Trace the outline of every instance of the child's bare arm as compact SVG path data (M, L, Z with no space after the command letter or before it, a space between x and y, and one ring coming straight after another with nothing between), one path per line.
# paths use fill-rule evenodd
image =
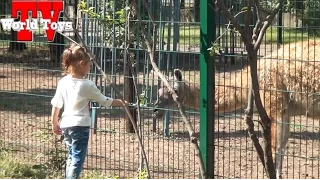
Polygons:
M125 104L119 99L114 99L112 102L111 106L118 107L125 106ZM126 101L125 102L127 105L130 104Z
M58 122L58 117L60 110L61 109L53 106L52 109L51 117L51 121L53 124L57 124Z
M61 109L53 106L52 109L51 118L52 126L52 130L54 134L59 135L61 134L61 130L59 126L58 118L60 110Z

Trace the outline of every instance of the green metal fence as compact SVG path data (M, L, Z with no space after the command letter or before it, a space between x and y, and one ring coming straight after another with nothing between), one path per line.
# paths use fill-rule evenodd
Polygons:
M301 94L311 97L313 92L317 92L316 83L312 79L304 80L308 76L317 76L319 41L319 1L305 1L294 0L285 1L279 13L272 22L272 26L268 28L258 53L259 58L258 63L261 94L267 98L262 99L270 116L276 117L277 125L287 126L291 132L285 151L281 153L283 157L282 178L319 178L318 158L319 122L316 103L312 105L311 101L303 102L297 98ZM250 87L247 83L249 74L247 70L248 62L246 52L238 34L228 31L219 41L222 55L216 57L215 90L220 93L216 95L216 101L220 111L215 113L215 142L214 170L216 178L267 178L247 131L247 127L243 118L243 111L247 102L239 96L235 97L233 92L248 92L242 90ZM271 111L267 109L278 110L284 107L273 103L287 95L291 97L294 105L288 107L290 121L289 125L280 121L289 117L279 115L277 111ZM217 37L223 33L228 23L225 16L220 12L216 16ZM237 14L246 5L246 1L225 1L233 15ZM261 128L258 122L259 118L256 111L254 117L255 131L262 141ZM262 7L270 11L275 7L276 1L265 1L260 1ZM237 111L227 110L236 103L243 104ZM301 81L311 85L312 89L304 90ZM288 89L282 89L274 84L281 83ZM241 23L243 16L238 16L237 20ZM314 110L308 111L306 106ZM255 11L252 22L254 23ZM275 97L271 101L269 97Z
M129 53L123 51L126 46L124 25L120 23L101 24L84 11L90 7L94 7L93 13L102 13L103 17L114 21L118 20L121 9L125 7L127 1L112 1L108 0L96 1L85 1L65 1L65 8L68 14L77 24L81 37L90 48L96 56L98 63L121 92L123 97L131 102L135 103L134 91L126 57L132 52L136 62L135 71L138 84L138 95L144 94L145 103L141 107L141 120L138 124L143 138L144 147L147 153L152 178L199 178L199 172L194 151L188 139L188 133L176 109L168 109L165 118L157 119L153 118L153 104L156 100L160 82L150 65L148 55L143 48L142 39L137 38L135 43L130 46ZM66 47L72 42L58 35L55 43L47 43L43 30L39 29L35 36L34 42L25 44L26 49L17 47L15 51L8 51L11 46L18 44L11 37L10 32L1 31L1 61L0 65L1 101L0 109L1 115L0 131L1 137L1 149L26 162L36 165L42 165L49 168L48 172L53 176L55 171L62 175L64 171L65 147L61 139L54 137L51 131L50 117L51 109L50 100L54 94L57 82L63 76L57 56L61 51L57 48ZM195 22L194 1L185 1L183 7L180 1L174 0L165 0L163 1L148 1L148 5L153 8L152 12L157 19L159 40L157 47L157 59L159 67L167 76L171 76L174 69L178 68L182 70L183 78L193 85L199 84L199 60L200 26L199 19ZM122 178L132 178L137 176L138 169L143 167L138 142L122 109L116 108L104 108L95 103L91 103L91 113L93 121L88 155L85 164L85 174L96 172L109 176L118 176ZM113 90L103 79L101 73L94 67L88 77L96 83L103 93L114 98L118 98ZM199 133L199 112L188 109L188 116L194 127ZM146 10L141 9L148 34L152 34L150 21L146 15ZM3 16L10 16L10 0L7 7L1 12ZM138 36L141 27L136 26L131 31L132 35ZM77 12L75 8L77 4L83 5L82 10ZM73 38L77 39L73 32L63 32ZM134 23L137 19L132 19L130 23ZM66 16L60 17L67 21Z
M219 178L266 178L263 169L246 131L242 110L213 112L214 87L220 91L222 99L215 99L217 103L227 104L232 91L248 88L241 85L239 78L245 81L247 73L242 71L248 64L245 48L238 34L228 31L217 41L220 45L220 56L209 57L207 49L215 39L225 32L229 22L220 11L214 12L214 1L180 0L146 1L158 26L158 37L156 59L158 66L165 75L172 76L175 69L181 69L184 92L189 104L185 103L188 117L200 139L201 152L210 177ZM159 98L157 93L161 83L152 69L148 55L144 49L143 40L140 36L141 28L145 28L152 35L152 24L140 0L138 2L144 23L143 27L138 26L136 17L119 22L124 15L121 10L131 1L89 0L72 0L64 2L66 11L76 25L81 37L94 53L98 63L121 92L121 96L127 100L135 103L134 85L131 76L135 74L138 84L138 94L143 102L141 106L141 120L138 124L148 158L152 178L199 178L200 176L194 150L189 141L189 135L177 109L172 107L170 103L166 104L164 117L159 119L153 118L154 110L153 103ZM42 29L34 35L34 43L17 43L12 32L6 32L1 29L0 39L0 152L9 152L14 157L37 168L45 168L51 178L60 177L64 173L65 147L62 141L51 133L50 117L51 109L50 100L54 94L57 82L63 76L60 66L59 56L62 50L72 42L58 34L54 43L48 43ZM85 164L84 175L88 176L96 173L124 178L136 178L138 169L144 167L137 140L132 131L132 127L122 109L114 108L104 108L93 102L91 106L91 114L93 121L88 155ZM259 57L273 56L273 62L282 63L289 59L292 64L310 59L316 64L320 23L318 1L309 0L304 1L292 0L289 4L285 4L267 32L259 51ZM307 113L308 117L300 115L291 118L290 126L291 134L284 157L283 178L319 178L318 158L319 120ZM114 98L118 98L113 90L105 81L97 68L93 68L88 77L96 83L103 93ZM11 0L0 2L0 18L11 17ZM244 7L246 1L225 1L234 15ZM131 23L130 35L136 39L134 43L128 42L125 35L128 31L125 27L127 23ZM268 10L273 9L274 1L263 0L261 5ZM91 15L100 14L104 19L108 18L109 22L103 24ZM134 73L128 65L128 57L132 57L135 62ZM73 32L63 32L70 37L77 39ZM259 125L255 121L257 134L260 138ZM296 44L306 39L308 43L298 45L292 49ZM137 116L134 104L131 111ZM291 77L297 77L296 72L292 72ZM88 15L88 7L94 7ZM124 51L127 45L131 46L128 51ZM276 92L276 90L266 90L266 92ZM279 49L279 45L288 45ZM244 18L239 15L239 22ZM255 113L255 120L259 119ZM256 21L253 17L252 24Z

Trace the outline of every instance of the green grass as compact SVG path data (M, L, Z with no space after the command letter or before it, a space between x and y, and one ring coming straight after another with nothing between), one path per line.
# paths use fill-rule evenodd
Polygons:
M186 25L179 27L179 43L182 45L200 45L200 29L198 26L190 25ZM168 38L169 36L170 38L171 44L173 43L173 39L174 35L173 26L171 26L170 36L169 35L168 25L167 27L166 25L164 32L164 40L167 44L168 42Z
M47 177L46 171L44 171L41 169L36 168L32 165L25 163L11 155L7 154L7 153L3 151L1 152L0 153L0 178L3 179L29 179L36 179L40 178L43 179Z
M0 179L63 179L62 172L59 172L48 169L44 169L42 165L36 165L25 162L18 158L13 154L8 153L6 150L0 148ZM94 171L84 171L81 176L82 179L118 179L121 177L117 176L110 176L103 174L93 170ZM144 170L139 173L139 178L142 179L146 179L146 175ZM138 177L132 177L135 179ZM1 141L0 139L0 143L1 145Z
M179 29L180 40L180 44L185 45L200 45L200 28L199 26L189 25L184 25L186 26L181 26ZM313 36L309 36L307 32L301 32L301 30L294 31L296 30L293 29L283 28L283 43L286 43L284 44L300 41L309 38L313 38ZM269 27L263 39L263 43L270 44L277 43L278 39L277 28L275 27ZM168 27L167 25L164 34L164 41L166 42L168 41L169 33ZM230 37L230 32L227 32L221 39L231 38ZM172 44L173 38L173 26L171 26L171 35L170 33L171 42ZM236 39L237 37L237 42L240 42L240 38L237 34ZM220 33L222 33L226 30L225 29L221 29ZM316 38L320 38L320 37L316 37Z
M30 164L22 161L12 155L10 155L4 152L0 152L0 179L54 179L59 179L64 178L61 174L63 173L61 173L49 171L46 169L41 168L41 166L35 165ZM88 172L82 173L82 179L119 179L119 177L117 176L109 176L99 173L95 171L92 171Z
M282 33L283 43L285 44L300 41L314 38L313 36L309 36L307 32L302 32L301 30L297 30L293 29L283 28L283 35ZM278 39L278 35L277 31L278 31L276 27L270 27L268 29L264 39L265 39L265 43L269 44L273 43L277 43ZM320 37L315 37L318 38Z
M200 29L199 25L189 24L180 24L179 31L179 43L182 45L200 45ZM301 32L301 30L296 30L292 28L283 28L283 43L286 43L285 44L303 40L309 38L313 38L312 36L308 36L308 32ZM263 43L270 44L277 43L278 39L277 28L275 27L269 27L264 37L263 42ZM173 30L173 25L171 25L170 29L170 36L169 33L169 29L167 24L165 28L163 36L165 42L168 43L168 37L170 37L170 43L173 44L174 31ZM8 32L0 32L0 40L10 40L10 33ZM230 39L230 32L228 32L220 39L226 39L226 38ZM43 29L39 28L41 29L34 34L44 34L44 33ZM237 42L240 42L240 38L239 35L234 36L237 38ZM221 28L220 32L222 33L226 30Z

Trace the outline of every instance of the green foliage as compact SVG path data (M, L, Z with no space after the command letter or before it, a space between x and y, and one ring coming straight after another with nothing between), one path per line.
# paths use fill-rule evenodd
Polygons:
M82 174L84 175L80 178L83 179L118 179L121 177L117 176L107 176L96 171L91 171L93 172L87 172Z
M40 170L42 169L34 168L32 165L21 162L20 160L7 152L1 150L0 155L0 178L3 179L11 178L16 179L20 179L20 178L24 179L29 178L36 179L40 178L42 179L47 177L46 171Z
M150 89L147 88L143 91L142 92L139 96L139 106L146 106L147 104L147 100L149 99L147 95L147 91Z
M125 6L124 0L120 1L116 1L117 3L115 6L114 1L107 1L104 5L102 1L98 2L98 9L96 9L85 2L84 1L80 1L78 5L78 10L84 14L88 16L88 18L92 19L97 20L97 21L99 25L98 29L104 32L104 40L108 45L118 47L122 45L123 45L125 37L125 27L127 12L130 8ZM113 39L114 34L115 38Z
M42 144L46 145L51 144L53 145L53 149L48 149L48 151L45 151L38 154L35 158L36 159L45 157L49 157L48 161L42 164L36 165L33 167L40 169L46 170L51 172L51 174L54 174L64 168L64 167L66 160L65 158L66 150L62 149L62 136L59 140L52 132L51 126L51 122L47 122L47 127L49 128L42 128L32 133L32 137L33 136L39 139Z
M48 169L43 166L35 165L27 163L21 160L15 156L15 154L9 152L3 149L0 149L0 179L59 179L63 178L61 171L55 171L52 169ZM120 179L120 177L116 175L110 176L104 174L97 171L84 171L81 178L84 179ZM133 177L132 179L147 179L147 172L145 169L141 171L140 170L137 177Z
M320 26L320 1L318 0L307 0L309 1L304 1L304 10L302 13L302 18L303 26L307 26L308 27L308 31L310 35L314 35L319 36L320 34L319 30Z
M213 42L211 47L207 49L209 51L209 55L211 56L215 56L216 54L220 55L219 51L220 49L219 43L218 45L215 41L214 44Z
M284 12L287 12L296 14L298 18L302 21L302 25L307 28L308 28L308 31L309 35L314 35L319 36L320 34L319 30L320 26L320 1L318 0L285 0L283 8ZM271 1L273 5L274 7L276 3L276 0Z
M139 171L137 179L147 179L147 173L146 169L141 170Z

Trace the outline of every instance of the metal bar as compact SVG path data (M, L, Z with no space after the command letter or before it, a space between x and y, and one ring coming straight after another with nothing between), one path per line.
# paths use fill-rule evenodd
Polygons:
M283 2L281 6L281 7L278 13L278 26L277 31L278 29L277 37L278 45L282 44L283 42L283 36L282 38L283 34Z
M211 43L214 39L216 35L216 27L215 19L214 4L212 0L201 0L200 3L200 52L201 52L200 59L200 149L204 163L207 174L207 178L214 178L214 113L213 109L214 105L213 100L214 84L215 80L214 71L214 62L209 55L208 49L211 45Z

